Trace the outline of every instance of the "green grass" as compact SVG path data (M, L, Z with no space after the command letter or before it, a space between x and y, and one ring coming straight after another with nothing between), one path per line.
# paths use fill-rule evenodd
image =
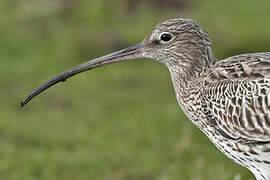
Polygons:
M157 22L174 17L189 17L197 19L212 37L214 53L219 59L240 53L262 51L269 51L270 20L268 21L270 2L260 3L251 0L240 3L233 0L222 1L208 0L194 3L190 8L183 10L157 9L150 7L149 3L141 4L135 12L127 12L127 1L122 0L112 1L78 1L70 6L54 0L20 1L0 0L0 53L1 57L0 76L0 179L45 179L65 179L145 180L153 179L162 180L182 179L201 180L226 180L238 177L243 180L255 179L249 171L235 164L221 153L214 146L182 113L176 101L168 70L162 65L156 62L144 59L117 64L101 68L82 74L54 87L38 97L23 109L19 108L20 101L39 85L59 73L84 61L136 43L142 40Z

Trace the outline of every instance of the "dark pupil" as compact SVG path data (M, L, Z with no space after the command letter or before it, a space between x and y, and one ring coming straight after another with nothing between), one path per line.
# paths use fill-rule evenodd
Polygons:
M171 40L171 35L169 34L162 34L161 36L161 40L165 42L167 42Z

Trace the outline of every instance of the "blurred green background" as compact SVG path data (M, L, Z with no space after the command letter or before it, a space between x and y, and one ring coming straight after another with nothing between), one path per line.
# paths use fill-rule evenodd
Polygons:
M63 179L72 180L78 179L105 180L172 180L176 179L207 180L249 180L254 179L249 171L235 164L215 148L212 144L183 114L176 101L168 70L162 64L149 60L139 60L116 64L94 70L77 76L49 90L35 99L23 109L19 108L20 101L39 85L62 71L85 61L140 42L157 23L164 20L178 17L193 18L200 22L204 29L208 31L213 41L214 56L219 59L238 54L250 52L269 51L270 38L270 1L261 2L252 0L239 1L231 0L221 1L209 0L55 0L0 0L0 158L0 179L16 180L21 179L32 180L36 179L53 180Z

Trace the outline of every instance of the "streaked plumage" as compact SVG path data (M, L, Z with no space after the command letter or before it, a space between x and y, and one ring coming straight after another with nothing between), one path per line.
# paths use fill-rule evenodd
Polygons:
M211 49L211 42L207 32L203 31L198 23L187 19L173 19L158 24L142 43L106 56L85 63L69 70L61 74L44 84L30 95L26 100L22 102L22 107L34 97L51 86L81 72L122 60L141 57L151 58L163 63L167 66L171 74L173 84L178 102L184 112L188 117L217 147L221 151L235 162L249 169L255 175L257 180L270 180L270 53L259 53L238 55L224 60L218 61L213 57Z

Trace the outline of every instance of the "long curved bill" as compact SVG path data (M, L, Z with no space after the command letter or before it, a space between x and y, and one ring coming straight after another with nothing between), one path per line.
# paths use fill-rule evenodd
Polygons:
M28 102L36 96L50 87L60 82L63 82L69 78L73 76L82 72L96 68L102 66L118 62L132 59L141 58L142 56L142 46L141 44L137 44L135 45L124 49L105 56L88 61L82 64L78 65L73 68L66 71L58 75L45 83L39 87L34 91L25 99L21 102L21 107L25 106Z

